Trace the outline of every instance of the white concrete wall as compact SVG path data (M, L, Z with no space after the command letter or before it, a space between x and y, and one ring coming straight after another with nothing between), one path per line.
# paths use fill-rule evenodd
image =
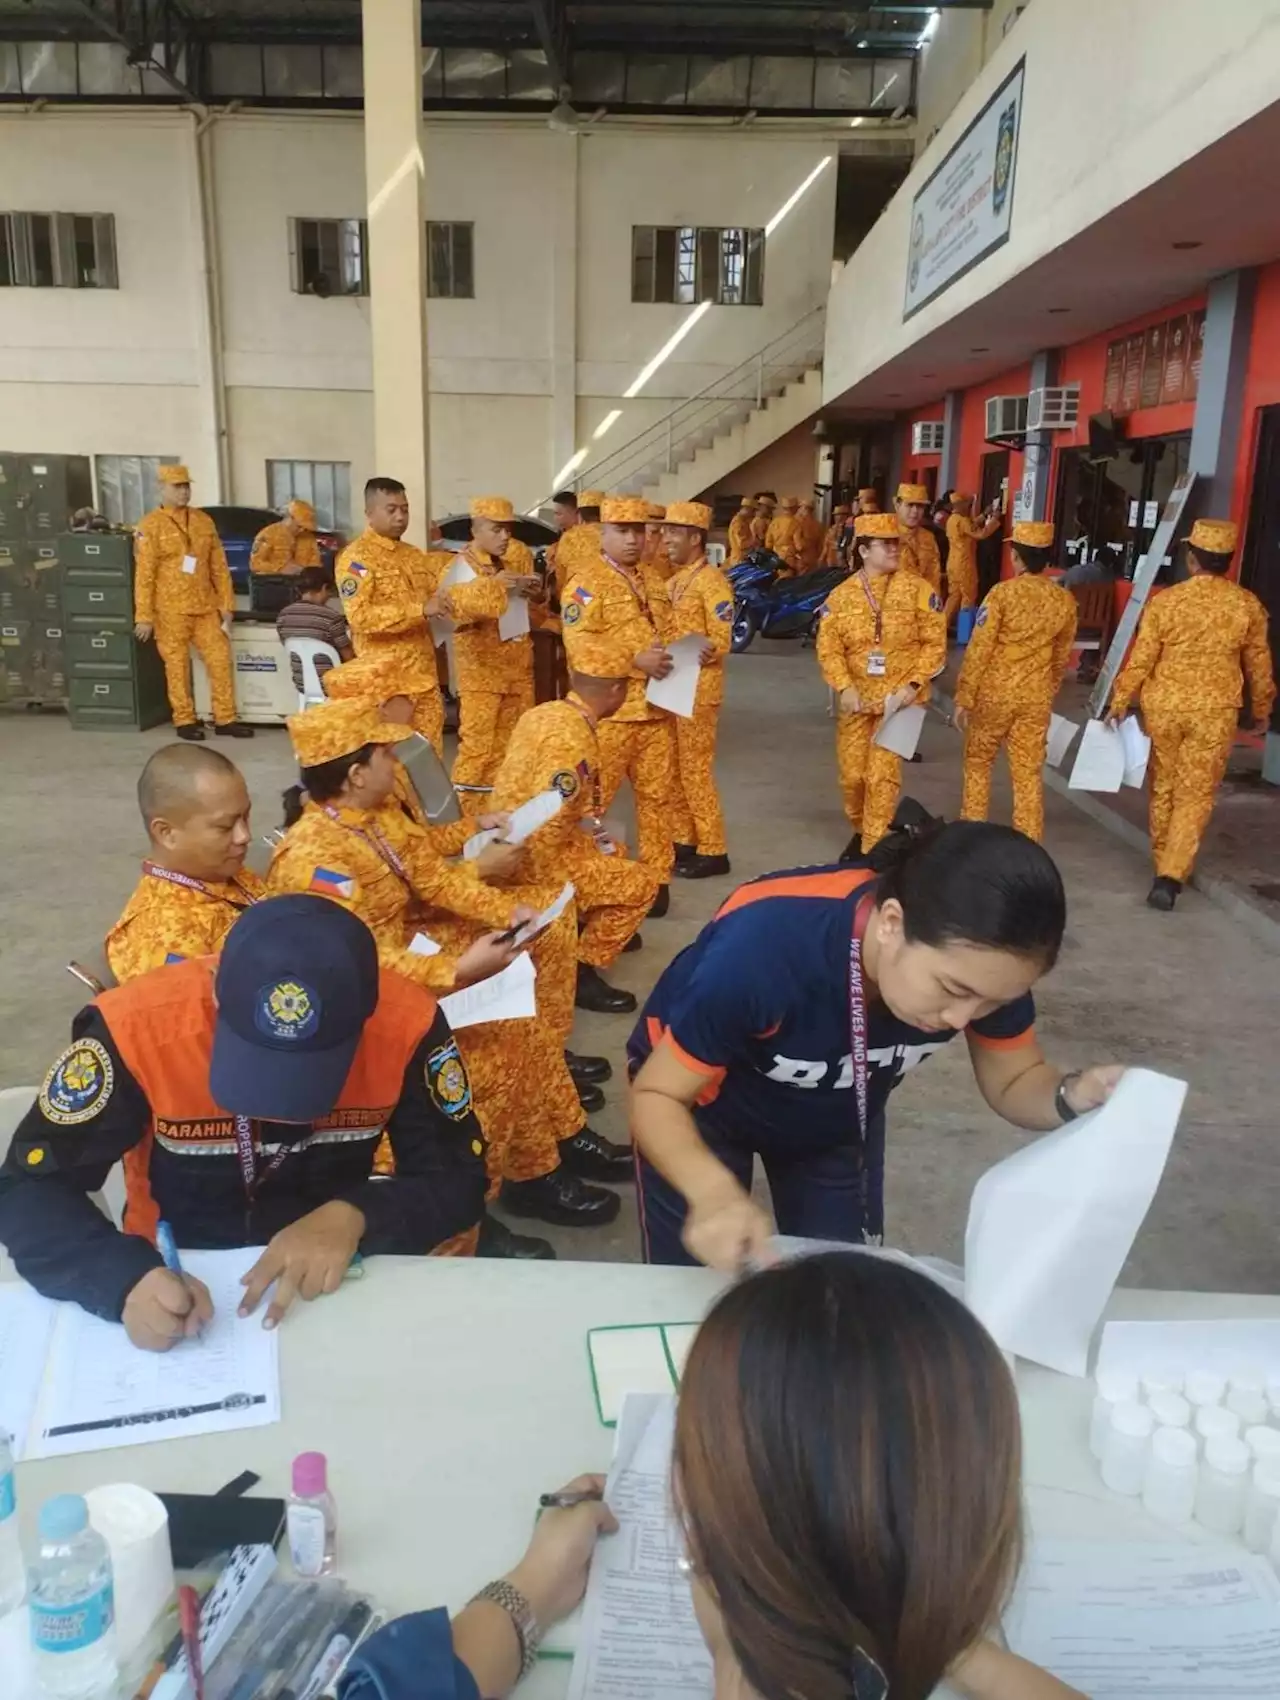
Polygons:
M541 119L437 119L427 124L425 165L430 216L474 221L476 299L429 303L433 508L443 513L477 489L504 488L522 506L540 498L576 446L608 451L784 331L826 295L830 273L836 176L834 160L769 240L763 308L714 307L638 398L626 404L621 395L690 309L630 302L632 224L764 225L836 143L816 134L759 135L648 125L559 136ZM0 448L98 454L177 452L189 460L203 499L212 501L217 478L211 377L201 349L205 315L191 115L50 107L38 113L0 112L0 208L114 213L120 289L116 291L4 289L0 301ZM247 112L216 117L208 144L226 406L229 501L264 502L268 458L350 460L354 490L373 468L369 301L301 296L291 290L288 219L363 216L362 124L358 114ZM614 406L624 414L598 445L590 434Z
M939 327L1275 100L1280 49L1280 0L1231 0L1229 29L1208 53L1189 45L1204 40L1205 0L1165 0L1160 6L1132 5L1117 9L1112 0L1034 0L993 53L839 278L828 304L824 397L834 399L920 338ZM970 121L1023 54L1027 63L1016 173L1015 205L1009 240L905 323L902 316L912 198ZM988 38L998 38L999 24L991 23Z

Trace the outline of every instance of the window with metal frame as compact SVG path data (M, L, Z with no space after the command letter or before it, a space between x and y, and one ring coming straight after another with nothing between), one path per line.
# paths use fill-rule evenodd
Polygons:
M362 219L326 219L292 218L290 222L292 285L294 292L316 295L322 299L337 295L360 296L369 294L368 223Z
M0 213L0 286L54 288L118 288L114 215L27 212Z
M136 525L146 513L159 505L158 469L163 465L177 464L180 458L176 453L152 456L102 455L95 457L95 478L99 511L114 525Z
M762 229L743 227L667 227L635 226L633 230L632 298L633 302L691 304L710 301L720 305L763 305L765 233Z
M315 509L319 528L349 535L351 528L350 463L289 460L269 460L266 464L269 505L282 511L290 501L297 499L310 503Z
M432 298L474 298L474 225L470 222L449 222L427 221L428 296Z

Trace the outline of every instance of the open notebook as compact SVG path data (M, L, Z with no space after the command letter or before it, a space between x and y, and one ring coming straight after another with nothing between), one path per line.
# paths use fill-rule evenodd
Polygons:
M588 1331L587 1342L594 1395L600 1422L609 1428L617 1425L624 1397L629 1393L670 1394L676 1391L699 1324L694 1322L609 1326Z

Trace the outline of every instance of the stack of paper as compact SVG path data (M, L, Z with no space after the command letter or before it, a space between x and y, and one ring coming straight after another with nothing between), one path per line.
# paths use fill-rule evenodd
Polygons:
M528 953L521 953L502 971L439 1000L439 1006L455 1031L478 1024L504 1020L533 1018L537 1012L535 989L536 969Z
M646 699L654 705L685 718L692 717L701 665L700 658L706 639L696 634L677 639L665 647L673 662L673 668L664 679L650 679L646 688Z
M1123 785L1139 789L1143 786L1151 749L1151 741L1142 728L1136 717L1130 716L1122 721L1119 729L1125 756L1125 766L1123 776Z
M1117 792L1123 782L1127 761L1125 745L1120 732L1109 727L1101 720L1091 719L1086 723L1069 781L1069 788L1109 792Z
M522 845L535 832L558 814L564 805L564 796L554 788L537 794L511 812L511 818L506 830L486 829L471 836L464 845L464 859L475 859L489 844L499 840L515 845Z
M910 760L915 753L926 718L926 707L922 704L911 704L883 717L873 739L874 744L897 755L904 760Z

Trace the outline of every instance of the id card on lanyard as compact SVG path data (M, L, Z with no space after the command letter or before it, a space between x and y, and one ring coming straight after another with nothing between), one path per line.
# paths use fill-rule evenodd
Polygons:
M874 646L867 654L867 673L869 677L883 677L886 673L886 656L882 646L883 638L883 616L881 603L877 601L871 592L865 571L859 573L858 579L875 620Z
M368 831L343 821L337 810L326 804L325 811L332 820L367 843L399 879L412 890L412 881L403 861L385 837L375 829Z
M238 883L234 878L227 883L245 899L243 906L228 894L212 892L206 883L195 878L144 860L143 871L146 876L209 896L216 901L223 902L234 908L252 906L257 900L256 896Z

